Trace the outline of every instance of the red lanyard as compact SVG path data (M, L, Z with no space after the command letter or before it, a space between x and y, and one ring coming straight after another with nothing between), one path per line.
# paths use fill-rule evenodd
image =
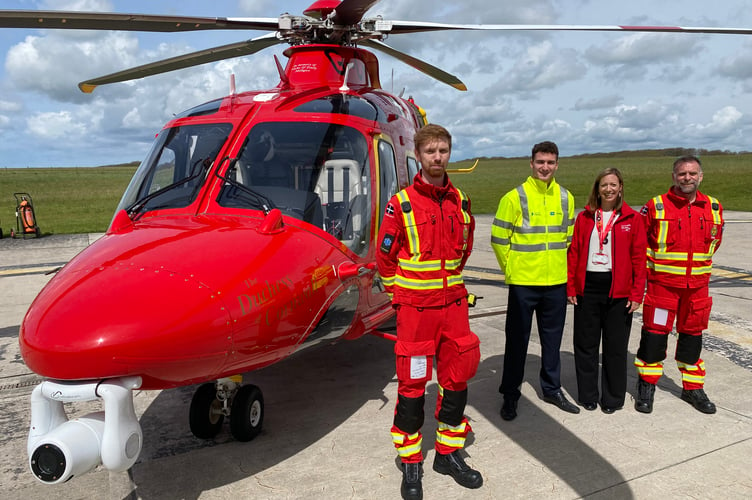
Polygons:
M596 211L596 226L598 231L600 247L600 253L604 252L603 251L603 246L607 241L608 235L612 228L615 221L616 215L616 211L613 211L604 229L603 222L602 209L598 208Z

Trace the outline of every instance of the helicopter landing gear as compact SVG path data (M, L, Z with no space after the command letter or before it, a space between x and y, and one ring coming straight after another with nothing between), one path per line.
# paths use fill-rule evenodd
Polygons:
M264 414L264 406L263 397L260 389L253 385L248 385L240 388L235 396L232 406L232 412L230 416L230 427L231 433L235 439L242 442L249 441L256 437L261 431Z
M215 437L221 429L225 417L229 417L231 434L237 440L243 442L253 440L261 431L263 422L264 410L263 396L261 390L255 385L239 386L243 376L235 376L218 380L214 383L206 383L199 386L192 399L189 412L189 423L191 431L196 437L203 439L210 439Z

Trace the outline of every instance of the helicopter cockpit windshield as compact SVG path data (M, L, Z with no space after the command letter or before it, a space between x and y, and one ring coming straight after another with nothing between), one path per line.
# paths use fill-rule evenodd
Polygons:
M314 225L328 232L345 243L354 253L363 254L367 253L370 224L370 171L368 159L368 147L365 137L354 128L338 124L309 122L264 122L253 126L225 176L226 183L218 198L220 206L261 210L259 199L267 200L283 213Z
M233 127L229 124L202 124L170 128L164 130L160 133L146 158L138 168L119 204L118 210L124 209L132 216L151 210L186 207L194 201L207 173Z

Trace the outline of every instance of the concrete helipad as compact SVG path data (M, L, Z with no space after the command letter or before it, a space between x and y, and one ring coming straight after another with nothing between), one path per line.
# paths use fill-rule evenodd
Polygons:
M42 485L28 472L26 450L30 392L40 379L25 367L18 351L18 329L27 307L50 277L47 273L62 265L99 235L75 235L23 240L0 240L0 457L0 496L4 499L223 499L228 498L311 499L368 499L399 498L400 473L389 434L396 394L392 342L371 336L307 352L244 377L263 389L266 406L264 430L253 442L235 443L226 430L209 442L194 438L188 427L188 410L194 387L136 393L135 401L146 443L138 461L128 473L112 473L100 469L58 486ZM728 212L725 242L716 256L711 288L715 302L703 354L708 372L706 391L719 409L715 415L703 415L679 399L682 378L670 358L656 394L654 413L647 415L633 411L634 371L629 370L629 393L626 408L611 415L583 410L575 416L542 402L537 380L540 360L537 335L533 333L517 420L507 422L498 417L501 399L497 391L503 355L503 327L507 293L489 245L491 216L479 216L475 250L466 272L469 290L483 297L471 312L471 325L481 339L482 359L477 376L471 381L467 414L475 431L466 448L468 463L483 472L485 483L479 490L466 490L432 471L433 411L436 383L430 384L424 431L427 460L423 482L426 499L465 498L601 498L606 499L651 498L752 498L752 257L752 213ZM576 395L570 308L562 351L563 387L568 394ZM632 356L638 346L641 315L636 313L630 344ZM77 415L100 409L94 404L69 406L69 413ZM669 339L670 353L676 343Z

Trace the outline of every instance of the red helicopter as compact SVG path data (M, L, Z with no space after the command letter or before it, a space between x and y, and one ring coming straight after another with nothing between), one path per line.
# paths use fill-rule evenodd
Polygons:
M383 51L444 83L465 91L461 81L449 73L394 49L381 41L389 35L442 30L523 30L676 31L749 34L750 30L672 27L509 25L457 25L364 18L365 13L379 0L319 0L300 15L283 14L278 18L237 19L80 12L0 11L0 28L127 30L161 32L209 30L263 30L273 32L254 39L188 54L83 82L79 88L89 93L98 85L125 81L256 52L279 43L288 43L286 67L277 60L280 82L273 89L232 94L188 109L165 125L124 193L107 233L58 271L33 302L22 323L19 338L25 364L47 379L34 389L28 448L30 469L41 482L55 485L101 465L112 471L125 471L137 461L144 439L132 401L132 390L156 390L200 383L188 411L191 431L199 438L211 438L219 432L226 416L235 439L249 441L261 431L264 415L263 395L257 386L242 383L242 375L271 364L308 347L372 333L390 337L377 329L394 314L375 268L376 237L381 215L390 196L409 184L419 168L413 149L413 133L426 123L424 112L413 101L381 90L377 56L361 47ZM103 400L104 410L70 421L64 409L65 402Z

